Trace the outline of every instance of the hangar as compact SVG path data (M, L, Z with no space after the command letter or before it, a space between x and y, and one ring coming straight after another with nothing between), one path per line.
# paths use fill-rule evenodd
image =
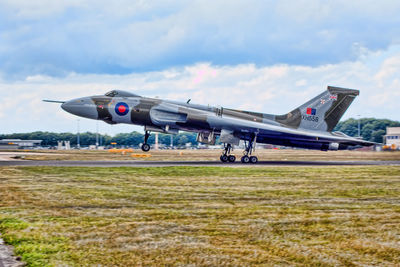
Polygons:
M41 144L42 140L31 140L11 139L3 139L1 140L0 141L0 149L13 149L26 148L30 148L38 146Z
M387 127L385 138L385 144L395 149L399 149L400 147L400 127Z

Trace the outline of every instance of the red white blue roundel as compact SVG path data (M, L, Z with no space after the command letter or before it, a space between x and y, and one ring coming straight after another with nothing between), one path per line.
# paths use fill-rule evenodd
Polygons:
M118 102L120 103L117 103L115 107L115 111L118 115L122 116L126 115L129 111L129 107L126 103L122 102Z

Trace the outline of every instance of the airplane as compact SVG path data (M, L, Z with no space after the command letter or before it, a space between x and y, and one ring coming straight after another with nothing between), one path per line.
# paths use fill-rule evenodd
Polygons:
M150 150L148 139L152 131L170 134L177 134L181 131L197 132L197 141L205 144L214 145L218 136L220 142L224 144L223 152L219 159L223 162L235 162L236 158L231 152L234 146L238 146L240 141L244 141L245 148L241 159L241 163L258 163L258 158L254 155L256 143L260 143L325 151L351 149L359 147L376 145L376 143L349 136L333 130L345 112L359 93L359 90L328 86L327 90L297 108L283 115L267 114L249 111L204 105L192 104L189 99L186 103L182 102L143 97L132 93L120 90L113 90L103 95L89 96L66 101L42 100L46 102L61 103L61 108L70 113L82 117L103 121L110 124L124 123L144 126L145 134L141 149L145 152Z

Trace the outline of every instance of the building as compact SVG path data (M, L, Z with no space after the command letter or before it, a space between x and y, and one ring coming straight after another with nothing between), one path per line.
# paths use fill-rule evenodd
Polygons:
M32 148L40 145L42 141L43 140L31 140L11 139L3 139L1 140L0 141L0 149L9 149L28 148Z
M386 134L384 138L385 142L385 145L393 149L400 149L400 127L387 127Z

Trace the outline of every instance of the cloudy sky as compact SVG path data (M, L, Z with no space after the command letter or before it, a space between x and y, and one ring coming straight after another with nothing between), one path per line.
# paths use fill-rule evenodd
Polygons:
M329 85L358 89L362 91L343 119L357 116L387 118L400 121L400 1L395 1L345 0L329 1L305 0L293 1L213 0L189 1L73 0L65 1L43 0L0 0L0 133L37 131L75 132L77 124L77 118L61 110L58 105L40 102L44 99L67 100L71 98L104 93L112 89L128 90L141 95L186 101L190 97L193 103L208 104L278 114L286 113L322 91ZM100 132L112 134L141 129L130 125L112 126L99 122ZM80 119L81 131L96 131L96 122Z

